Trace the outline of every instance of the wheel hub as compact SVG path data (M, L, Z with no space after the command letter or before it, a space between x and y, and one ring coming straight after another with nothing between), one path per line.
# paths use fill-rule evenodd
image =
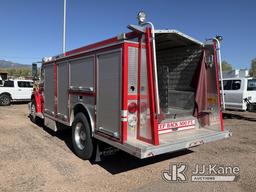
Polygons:
M75 142L77 146L80 150L83 150L85 148L86 134L85 129L82 123L80 122L78 122L75 128Z
M7 97L5 96L3 97L1 102L3 103L1 104L5 104L4 105L9 103L9 101Z

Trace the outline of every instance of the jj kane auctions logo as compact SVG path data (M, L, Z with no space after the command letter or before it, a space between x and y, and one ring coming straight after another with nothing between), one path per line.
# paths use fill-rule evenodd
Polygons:
M216 182L220 181L224 182L225 181L229 182L238 180L240 171L240 169L238 166L234 166L226 165L226 166L214 164L204 165L206 164L196 164L194 168L190 170L188 169L188 165L185 163L173 163L175 164L170 164L169 169L167 170L162 171L162 177L165 181L170 182L186 182L190 180L194 182ZM188 171L191 171L191 178L189 179L187 175Z

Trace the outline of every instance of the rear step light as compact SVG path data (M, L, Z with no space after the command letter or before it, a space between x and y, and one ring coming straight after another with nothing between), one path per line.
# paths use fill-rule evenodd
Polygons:
M137 104L134 102L133 102L128 105L128 109L129 113L133 113L132 114L136 112L137 110Z

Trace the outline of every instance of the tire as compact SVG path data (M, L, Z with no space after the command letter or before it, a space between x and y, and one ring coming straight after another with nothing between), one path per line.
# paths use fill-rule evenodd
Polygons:
M35 99L32 99L31 103L30 112L30 116L29 114L30 119L33 123L37 123L37 118L35 114L37 111L36 107L36 103Z
M247 107L247 111L252 112L253 112L253 108L254 108L252 104L248 104Z
M11 103L11 98L8 94L4 94L0 96L0 105L3 106L9 106Z
M90 125L88 121L88 120L84 114L80 112L81 113L77 113L74 120L72 124L72 141L75 154L80 158L84 160L88 160L92 157L93 151L93 141L92 141Z

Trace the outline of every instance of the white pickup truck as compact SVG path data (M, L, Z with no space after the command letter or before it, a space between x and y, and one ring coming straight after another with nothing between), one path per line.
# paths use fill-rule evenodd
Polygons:
M11 104L11 102L16 101L30 101L32 92L33 90L33 81L29 80L7 80L5 81L4 81L2 86L0 86L0 105L2 106L6 106Z

